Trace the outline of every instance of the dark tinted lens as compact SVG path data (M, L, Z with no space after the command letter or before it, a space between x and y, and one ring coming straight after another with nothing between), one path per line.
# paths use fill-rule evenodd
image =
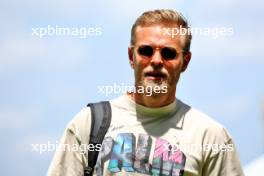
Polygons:
M150 57L153 55L153 48L152 47L147 45L142 45L144 46L140 46L138 49L138 53L143 56Z
M164 59L169 60L170 59L174 59L176 57L177 53L176 49L169 47L165 47L161 49L161 55Z

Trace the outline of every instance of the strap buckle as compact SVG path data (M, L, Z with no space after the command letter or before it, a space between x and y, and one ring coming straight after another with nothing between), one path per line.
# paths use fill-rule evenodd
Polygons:
M93 168L89 166L87 166L86 168L85 166L84 173L87 174L91 174L91 173L93 170Z

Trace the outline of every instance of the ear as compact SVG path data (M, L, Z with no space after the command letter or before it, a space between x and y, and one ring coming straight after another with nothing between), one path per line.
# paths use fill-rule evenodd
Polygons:
M191 52L187 52L189 53L184 54L183 59L183 63L182 67L181 72L184 72L186 70L191 59L191 54L192 56Z
M134 68L134 60L133 49L130 47L128 47L128 52L129 62L131 67Z

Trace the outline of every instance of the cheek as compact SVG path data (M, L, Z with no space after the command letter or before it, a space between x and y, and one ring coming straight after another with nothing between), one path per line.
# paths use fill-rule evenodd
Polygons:
M143 75L143 71L145 67L145 63L144 60L143 60L139 58L135 58L134 61L134 66L133 64L134 72L135 76L137 80L141 80L141 78Z
M139 58L135 58L135 60L134 64L137 70L141 71L145 68L146 68L149 63L149 61L145 59Z
M175 74L176 72L176 74L180 72L182 67L182 62L179 60L175 61L168 62L164 65L168 72L173 73Z

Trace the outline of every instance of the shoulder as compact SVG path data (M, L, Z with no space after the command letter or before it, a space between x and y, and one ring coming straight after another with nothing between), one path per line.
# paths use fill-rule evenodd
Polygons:
M180 101L181 107L181 109L184 109L184 124L183 128L195 132L195 134L200 135L201 138L203 138L204 142L213 143L227 143L231 140L231 136L228 132L226 128L221 124L211 117L197 109L186 104Z
M91 112L90 107L86 107L82 109L73 117L73 118L67 125L66 129L68 133L70 133L74 135L80 143L85 143L87 144L89 140L88 138L89 138L91 122Z

